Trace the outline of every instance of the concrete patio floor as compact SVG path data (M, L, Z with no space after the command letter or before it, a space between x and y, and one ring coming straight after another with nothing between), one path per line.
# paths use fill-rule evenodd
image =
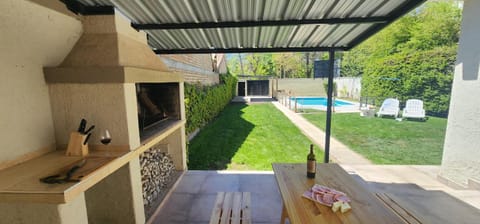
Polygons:
M340 142L332 138L331 147L335 149L331 154L333 161L339 163L356 180L362 183L373 193L387 193L395 198L397 202L417 216L428 217L427 223L477 223L480 218L480 191L474 190L460 190L454 189L440 182L436 177L440 170L439 166L384 165L374 165L360 155L354 152ZM150 220L150 223L173 224L193 224L208 223L217 192L224 191L232 191L251 192L252 220L254 224L261 224L280 223L282 201L273 172L241 171L187 171ZM299 115L286 108L278 102L271 102L282 112L308 137L318 145L323 147L323 141L325 133L311 124Z
M208 223L217 192L224 191L236 191L251 192L252 221L256 224L280 223L282 200L280 196L273 172L213 171L187 171L180 180L170 196L166 198L157 212L151 219L149 223L174 224L193 224ZM439 166L408 166L386 165L342 165L342 167L358 181L363 183L372 193L388 193L400 199L399 203L403 206L422 216L429 216L431 223L477 223L480 218L480 191L470 190L455 190L443 184L436 179Z
M282 201L280 194L278 190L273 172L268 172L254 171L250 172L220 171L187 171L183 176L169 197L167 197L160 207L157 213L153 215L150 223L161 224L193 224L208 223L214 204L217 192L251 192L251 207L253 223L260 224L278 224L280 220Z

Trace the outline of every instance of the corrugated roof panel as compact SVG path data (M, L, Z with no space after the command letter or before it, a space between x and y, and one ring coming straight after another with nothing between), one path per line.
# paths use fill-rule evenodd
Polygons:
M250 33L253 31L250 29L249 29L250 27L247 28L239 28L238 35L238 44L243 47L250 46L252 42L250 42L252 41L248 38L254 34Z
M244 32L244 37L243 46L258 47L257 44L257 37L259 36L260 30L262 28L258 27L247 27L249 28L245 28L246 32Z
M194 45L198 48L209 48L211 47L211 43L209 42L203 29L190 29L188 30L184 30L189 37L190 40L192 40Z
M295 29L295 27L293 26L281 26L283 27L279 27L277 37L274 41L273 46L275 47L279 47L283 48L287 47L288 42L292 36Z
M267 37L269 34L268 35L269 29L269 27L261 27L260 30L260 35L258 36L258 40L256 44L256 47L265 47L267 40L266 42Z
M335 27L335 25L321 25L316 31L310 38L311 41L314 42L313 46L319 46L323 45L322 41L330 34Z
M348 34L346 34L342 40L337 41L336 45L339 46L346 46L359 35L372 26L372 24L359 24L358 26L351 30L350 31Z
M405 1L388 1L384 6L379 9L376 13L372 14L373 16L386 15L401 5L405 3Z
M185 4L186 9L188 10L188 14L191 15L191 18L193 22L206 21L215 21L214 17L215 13L212 8L210 8L208 1L190 1L190 4Z
M265 4L264 5L265 11L263 14L262 20L279 20L284 17L284 12L286 8L290 1L288 0L265 0Z
M185 49L239 49L246 48L251 49L260 48L264 50L270 48L276 48L335 47L342 46L348 49L355 45L385 26L389 21L375 21L383 24L372 30L368 29L373 23L366 23L360 19L355 21L342 19L352 18L384 17L389 20L395 20L400 14L391 12L400 12L405 13L424 0L76 0L90 7L112 5L120 11L134 23L136 28L145 29L149 36L149 42L153 48L166 50ZM324 24L308 24L314 20L331 19L332 25ZM278 20L280 25L271 24ZM107 13L108 9L101 9Z
M152 15L153 14L149 11L152 9L148 9L146 12L141 9L143 8L139 6L136 1L115 1L113 0L113 2L118 9L120 11L128 17L129 17L132 22L137 23L144 23L147 21L153 20L153 18L149 19L148 14Z
M254 21L255 19L255 14L254 16L255 10L255 5L253 0L244 0L242 1L238 1L240 2L242 6L241 5L240 15L239 19L245 21Z
M315 1L312 6L312 7L308 13L305 17L307 19L315 19L324 18L326 15L328 10L335 2L335 0L325 0L323 1Z
M303 40L302 47L316 47L318 44L319 36L324 36L328 34L329 26L330 25L318 25L317 27L316 25L314 32L312 33L307 37Z
M262 30L262 34L260 37L259 45L257 47L263 48L272 47L274 38L277 31L277 27L262 27L261 30Z
M222 38L223 37L219 35L219 29L205 29L205 34L210 46L208 47L216 46L220 46L218 47L224 48L226 47L224 42Z
M364 1L358 8L354 10L350 16L351 17L365 17L373 12L379 5L383 4L384 0L367 0L369 1Z
M317 25L300 25L296 34L293 38L290 44L290 47L302 47L303 42L305 41L315 29L317 29Z
M310 1L306 1L302 0L303 1L289 1L288 5L286 9L283 13L283 19L302 19L306 7Z
M338 26L338 28L328 37L327 37L324 44L328 46L337 46L336 43L337 43L343 39L346 34L355 28L356 24L344 24L346 25Z
M188 11L186 5L181 1L135 1L112 0L116 7L125 14L133 17L132 21L143 24L160 22L163 23L178 23L183 22L192 21L191 15ZM156 16L152 17L148 17L149 14L155 14ZM190 18L185 18L187 16Z
M172 49L176 48L180 49L182 48L180 44L178 43L177 39L170 34L170 32L163 30L158 31L154 30L148 30L150 31L145 31L150 35L151 35L150 39L154 39L156 41L162 43L157 45L153 46L154 48L161 49Z
M160 37L160 35L149 35L148 42L148 43L152 48L157 49L168 49L168 47L166 41L163 40L165 39L159 39ZM152 32L148 32L146 33L150 33Z
M341 1L336 5L328 16L328 18L343 18L348 17L349 13L353 10L356 9L358 4L363 2L363 0L352 0L350 1Z
M241 28L224 28L226 29L221 29L221 35L225 37L226 44L227 48L243 48L240 43L238 38L239 30Z

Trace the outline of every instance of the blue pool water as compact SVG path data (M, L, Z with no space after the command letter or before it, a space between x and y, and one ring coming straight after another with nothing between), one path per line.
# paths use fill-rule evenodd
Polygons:
M299 97L295 98L291 98L292 101L295 101L296 98L298 104L304 105L321 106L327 106L327 98L325 97ZM353 104L348 102L336 99L334 105L335 106L337 107L342 106L346 106L353 105Z

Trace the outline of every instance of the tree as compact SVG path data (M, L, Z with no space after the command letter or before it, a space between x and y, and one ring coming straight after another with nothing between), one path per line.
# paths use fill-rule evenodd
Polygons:
M343 56L342 74L352 76L362 76L362 95L380 97L379 101L388 97L397 97L403 101L409 98L418 98L424 100L427 113L434 115L447 116L457 45L459 36L461 17L461 9L452 1L445 2L430 2L417 9L416 11L405 16Z
M305 70L304 62L304 58L301 53L277 53L272 55L273 62L275 65L276 70L277 74L281 74L276 76L279 76L277 77L290 78L301 78L306 77Z
M238 57L230 56L232 57L228 57L227 62L227 67L230 73L231 74L237 76L242 74L240 61L239 61Z
M246 57L246 61L248 65L249 68L245 73L249 75L266 76L273 76L274 74L274 67L272 59L272 54L248 54Z

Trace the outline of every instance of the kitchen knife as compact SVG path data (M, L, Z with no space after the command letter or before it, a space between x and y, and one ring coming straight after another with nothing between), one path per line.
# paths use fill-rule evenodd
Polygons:
M84 166L86 162L86 159L81 160L78 164L77 164L72 167L66 174L66 176L64 180L70 180L72 176L75 172L76 171L80 168Z
M82 118L78 129L78 132L84 134L87 121L86 120Z
M89 132L91 132L95 127L95 125L93 125L89 127L84 133L85 134L89 134Z
M87 135L83 143L83 145L86 145L87 144L89 139L91 135L91 133L87 134Z

